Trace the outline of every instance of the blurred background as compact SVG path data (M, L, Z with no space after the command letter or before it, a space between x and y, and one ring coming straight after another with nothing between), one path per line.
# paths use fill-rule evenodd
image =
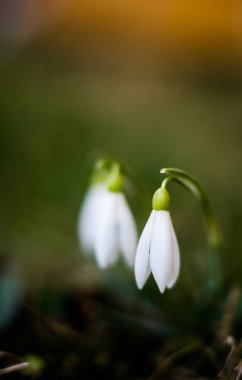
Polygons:
M197 1L121 0L67 0L0 0L0 222L1 256L0 303L2 310L2 333L9 345L8 350L25 353L31 350L32 338L26 350L20 340L9 341L9 334L18 324L11 320L25 302L50 316L80 328L76 314L83 317L89 327L89 312L93 317L93 297L101 308L103 304L96 295L103 288L110 297L108 304L119 298L128 307L130 317L134 318L133 305L141 306L147 303L156 310L170 310L178 300L194 296L206 277L208 250L201 212L192 197L176 185L170 187L172 198L172 215L181 249L182 272L175 288L161 296L151 278L143 292L138 292L133 277L122 264L105 272L100 272L94 262L85 257L79 248L76 235L76 225L78 214L95 158L108 154L127 163L143 187L131 205L134 211L141 231L150 211L152 194L161 182L160 168L165 167L178 167L188 171L198 178L207 190L220 226L224 244L222 260L225 282L228 286L241 283L242 212L241 151L242 129L242 4L238 1ZM111 357L100 357L97 366L105 366ZM37 353L40 357L48 344L46 340ZM120 378L129 378L122 366ZM181 314L185 307L178 302Z

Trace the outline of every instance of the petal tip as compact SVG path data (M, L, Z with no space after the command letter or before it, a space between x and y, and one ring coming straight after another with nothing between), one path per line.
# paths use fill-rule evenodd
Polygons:
M137 281L136 279L136 283L139 290L142 290L143 286L144 288L144 283L137 282Z
M159 286L158 282L157 284L160 292L162 294L165 292L166 286L161 286L163 287Z

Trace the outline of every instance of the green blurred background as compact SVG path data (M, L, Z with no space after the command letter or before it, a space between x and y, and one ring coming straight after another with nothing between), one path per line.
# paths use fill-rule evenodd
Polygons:
M1 1L0 119L0 209L1 249L4 254L10 255L21 272L20 276L29 294L40 293L42 288L60 289L93 287L106 281L106 274L99 272L95 264L86 258L79 249L76 234L77 217L95 157L108 154L127 163L143 187L133 205L141 231L150 211L152 194L161 182L160 168L168 166L178 167L190 172L199 179L209 193L221 230L224 242L223 261L226 281L240 283L241 271L242 220L241 144L242 134L241 30L238 5L223 1L218 12L215 5L205 2L181 4L175 1L165 6L154 0L148 5L144 2L85 1L57 2L22 1L22 6L13 0L7 4ZM188 193L174 185L171 189L173 218L181 248L182 269L179 281L171 293L190 292L203 282L207 269L207 244L200 209ZM108 271L111 278L118 276L135 291L133 276L121 268Z

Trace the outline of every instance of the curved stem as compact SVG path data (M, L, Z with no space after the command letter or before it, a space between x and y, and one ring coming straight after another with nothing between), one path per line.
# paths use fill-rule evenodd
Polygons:
M211 286L217 288L221 285L220 255L221 247L221 240L217 225L208 196L203 188L195 178L188 173L179 169L173 168L165 168L161 170L161 173L168 176L162 181L162 187L166 187L169 182L174 181L178 183L187 189L197 198L201 205L207 229L208 239L212 254L210 262L211 276Z

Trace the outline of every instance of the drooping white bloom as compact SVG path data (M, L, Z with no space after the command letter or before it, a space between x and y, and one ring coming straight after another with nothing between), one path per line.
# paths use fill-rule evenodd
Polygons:
M104 200L108 192L105 185L102 183L97 183L99 184L92 185L88 191L85 197L79 214L77 228L77 232L80 244L85 253L93 253L95 237L98 229L98 225L100 221L100 218L103 213Z
M121 253L126 263L130 266L134 265L135 254L137 246L137 230L135 222L125 197L122 192L113 192L108 190L106 185L98 183L92 186L85 197L79 214L77 230L79 241L82 248L86 253L94 255L100 267L105 268L115 263Z
M179 275L180 263L180 256L179 249L176 237L170 216L170 214L166 207L154 207L157 209L153 209L140 238L137 249L135 263L135 275L137 284L140 289L143 287L151 272L153 275L161 293L163 293L166 288L171 288L175 283Z
M137 245L137 231L135 222L124 195L120 192L114 192L108 191L104 200L103 205L102 215L100 215L100 221L97 228L94 246L94 252L98 263L101 268L106 268L116 262L120 254L122 255L125 261L129 266L133 266L135 257L135 253Z

